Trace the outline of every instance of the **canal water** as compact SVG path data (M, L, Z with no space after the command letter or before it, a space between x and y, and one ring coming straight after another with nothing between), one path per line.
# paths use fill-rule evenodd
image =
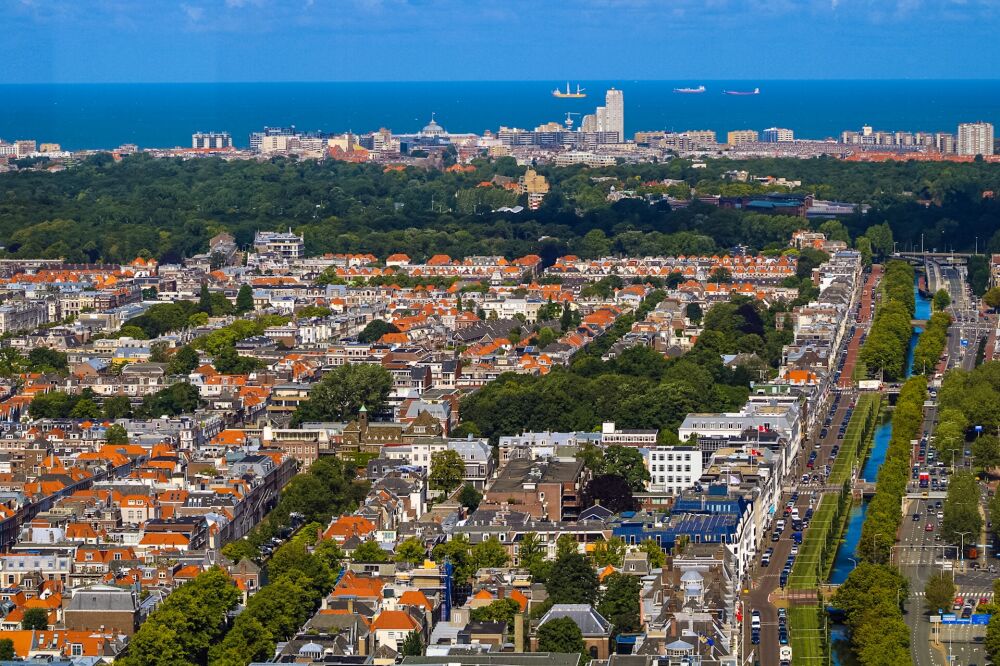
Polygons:
M861 504L853 506L849 515L843 542L838 550L829 581L835 584L843 583L855 566L856 550L860 538L862 526L867 509L867 500ZM861 477L870 482L877 481L878 471L885 459L889 441L892 433L891 420L887 419L875 429L872 448L862 470ZM831 628L832 663L838 666L854 666L858 663L851 652L846 627L835 623ZM915 280L914 289L916 301L914 319L929 319L931 312L931 300L920 293ZM906 377L912 374L913 353L922 329L916 326L912 334L907 354L906 367Z

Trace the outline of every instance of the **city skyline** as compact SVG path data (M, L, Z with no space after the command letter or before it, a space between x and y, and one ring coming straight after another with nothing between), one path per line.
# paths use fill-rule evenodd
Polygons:
M830 0L748 6L731 0L703 4L684 0L667 5L643 0L588 0L568 6L540 6L521 0L486 8L464 0L360 0L338 4L322 0L186 0L182 2L61 2L54 0L21 0L0 11L10 33L0 48L7 83L54 82L352 81L508 80L611 79L623 76L636 80L725 79L979 79L996 77L990 65L1000 57L1000 47L992 37L998 27L997 0L962 2L915 0L875 4L858 0ZM502 48L470 47L493 40Z

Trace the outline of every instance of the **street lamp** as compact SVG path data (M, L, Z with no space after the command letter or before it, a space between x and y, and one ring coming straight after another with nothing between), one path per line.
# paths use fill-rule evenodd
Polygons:
M964 541L965 535L971 535L976 532L970 531L966 531L964 532L955 532L955 534L959 535L961 539L959 558L960 563L964 564ZM963 565L963 570L965 569Z
M858 561L855 558L851 557L846 558L853 562L854 566L854 569L856 569L858 565Z

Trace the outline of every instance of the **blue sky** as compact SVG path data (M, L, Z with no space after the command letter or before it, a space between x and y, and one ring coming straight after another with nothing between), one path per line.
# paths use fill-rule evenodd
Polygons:
M0 83L83 82L404 80L639 79L694 80L726 79L997 78L1000 59L1000 0L3 0L0 4L0 24L5 27L0 46Z

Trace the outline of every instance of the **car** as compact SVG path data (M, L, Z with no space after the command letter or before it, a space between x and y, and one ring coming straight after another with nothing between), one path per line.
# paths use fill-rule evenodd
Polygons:
M967 606L962 609L961 616L963 619L970 618L972 613L972 608L968 606Z
M934 527L932 523L927 523L925 527L925 532L930 532L934 531Z
M983 596L979 598L978 605L985 605L990 603L989 597Z
M914 513L911 519L915 522L919 522L921 518L921 514L919 513Z
M788 645L788 636L787 631L779 631L779 643L782 645Z
M760 643L760 632L757 630L751 630L751 643L756 645Z
M953 610L958 610L962 608L964 604L964 600L962 596L957 596L954 601L953 606Z
M773 532L771 536L771 541L774 542L778 542L780 539L780 533L778 532Z

